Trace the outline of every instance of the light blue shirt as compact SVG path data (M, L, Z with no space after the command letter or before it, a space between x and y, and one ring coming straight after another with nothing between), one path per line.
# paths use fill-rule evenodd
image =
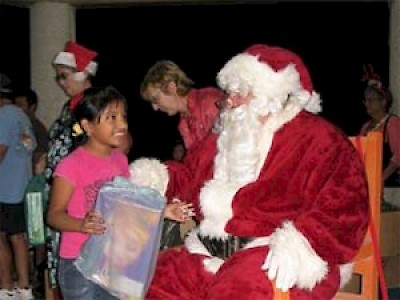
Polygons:
M8 147L7 151L2 161L0 161L0 203L16 204L22 202L24 198L24 193L28 183L32 176L32 151L36 146L36 142L30 120L22 110L14 105L5 105L0 108L0 144Z

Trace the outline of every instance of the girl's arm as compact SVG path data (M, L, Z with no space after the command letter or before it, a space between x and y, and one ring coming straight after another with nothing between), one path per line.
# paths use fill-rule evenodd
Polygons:
M52 186L50 203L47 215L47 221L48 225L59 231L82 232L94 234L100 234L104 233L105 227L103 224L103 220L99 215L94 212L89 212L84 219L80 219L72 217L67 214L67 206L73 193L74 189L73 185L64 178L62 177L55 177Z

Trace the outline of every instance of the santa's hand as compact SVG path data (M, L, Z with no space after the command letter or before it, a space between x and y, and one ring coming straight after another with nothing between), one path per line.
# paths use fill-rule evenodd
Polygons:
M294 286L303 289L311 290L320 282L325 278L328 272L328 263L319 257L303 234L297 230L292 222L285 222L282 227L277 229L268 239L266 243L269 247L269 251L264 263L261 268L265 270L270 280L275 280L276 287L284 291L286 291Z
M262 264L262 269L265 270L270 280L275 280L276 288L278 288L285 292L294 286L296 282L298 269L299 265L295 258L285 251L281 252L275 251L271 248L263 265Z

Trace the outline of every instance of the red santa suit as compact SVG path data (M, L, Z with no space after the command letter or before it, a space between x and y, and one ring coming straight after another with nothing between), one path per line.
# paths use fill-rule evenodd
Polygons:
M160 254L156 271L146 299L273 299L273 292L270 279L274 279L278 288L290 289L292 299L332 299L339 288L340 280L349 269L347 264L353 258L360 246L365 235L368 223L368 199L367 184L361 159L345 135L338 129L320 117L307 111L316 111L318 96L312 90L311 80L303 64L296 55L284 49L262 45L255 45L228 62L218 75L219 85L230 94L251 94L251 103L234 108L232 115L222 116L223 121L235 116L241 126L228 126L218 134L211 134L189 152L183 164L171 162L168 166L168 186L166 194L168 198L177 197L194 205L199 223L198 227L189 234L185 241L185 248L168 250ZM223 259L213 256L211 246L219 241L229 241L234 237L239 237L243 244ZM143 177L147 172L154 177L155 170L145 167L145 161L133 163L132 167L136 176ZM256 118L251 118L255 111L260 116L269 116L263 123ZM250 132L247 127L248 122L255 123L249 127L256 130ZM268 91L259 94L270 84ZM232 141L244 141L232 145Z

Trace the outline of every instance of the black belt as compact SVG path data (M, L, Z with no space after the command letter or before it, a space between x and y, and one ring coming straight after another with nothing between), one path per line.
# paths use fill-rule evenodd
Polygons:
M234 236L230 236L226 239L224 239L205 237L198 234L199 239L204 245L212 256L215 256L225 260L227 258L237 251L243 248L251 239L247 238Z

